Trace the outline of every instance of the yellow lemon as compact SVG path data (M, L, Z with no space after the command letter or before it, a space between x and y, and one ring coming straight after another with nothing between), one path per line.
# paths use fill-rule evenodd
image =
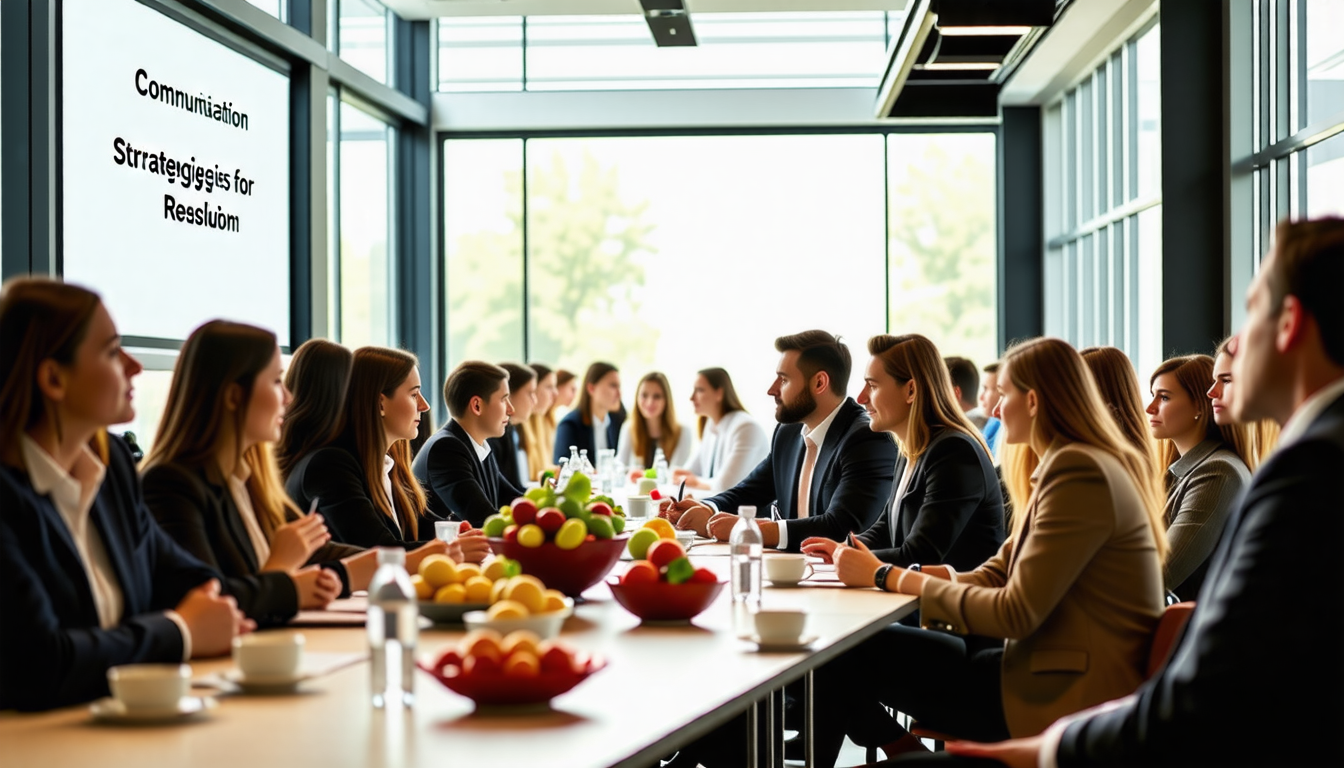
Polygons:
M463 585L459 584L449 584L442 587L435 592L434 601L440 604L460 604L465 602L466 591Z
M489 602L493 604L503 599L503 594L508 584L508 579L501 579L493 583L489 598Z
M550 612L566 608L565 595L558 590L548 589L544 594L544 605L543 612Z
M504 561L499 558L495 558L483 568L483 576L493 582L501 579L505 577L507 568Z
M410 577L410 580L415 590L418 600L430 600L434 594L435 590L421 575L417 574Z
M524 575L510 579L502 595L508 600L514 601L524 605L531 614L543 611L545 606L544 587L538 579Z
M479 565L472 563L463 563L456 566L457 581L464 583L470 579L470 578L483 575L482 569Z
M663 518L651 518L641 527L651 529L657 532L660 538L675 539L676 535L675 529L669 521Z
M482 576L473 576L464 582L466 602L476 604L480 604L489 603L493 584L490 580Z
M507 619L526 618L529 614L527 607L520 603L510 600L501 600L494 604L487 610L487 619Z
M457 567L453 560L445 555L439 554L435 554L425 557L420 564L418 573L430 586L436 590L444 586L461 581L457 577Z

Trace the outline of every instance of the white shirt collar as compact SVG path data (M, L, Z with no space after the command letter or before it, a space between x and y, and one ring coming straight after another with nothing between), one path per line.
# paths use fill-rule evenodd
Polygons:
M491 449L487 443L476 443L474 439L469 437L469 441L474 449L478 459L483 465L487 458L491 453Z
M813 429L809 429L806 424L803 424L801 433L803 437L809 439L820 448L824 442L829 428L835 419L840 409L844 406L847 401L843 399L828 416Z
M65 514L67 510L78 511L80 517L86 515L105 476L106 468L87 445L82 446L72 469L69 473L55 461L39 444L26 434L20 436L21 451L34 490L41 495L51 495L53 503Z
M1285 446L1299 439L1317 418L1344 393L1344 376L1323 387L1309 397L1297 408L1284 425L1279 440L1279 446Z

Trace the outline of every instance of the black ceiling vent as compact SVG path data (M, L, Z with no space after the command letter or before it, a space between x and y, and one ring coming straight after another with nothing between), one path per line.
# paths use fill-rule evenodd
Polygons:
M660 47L683 46L696 46L697 44L691 22L683 0L640 0L646 21L654 38L656 45Z

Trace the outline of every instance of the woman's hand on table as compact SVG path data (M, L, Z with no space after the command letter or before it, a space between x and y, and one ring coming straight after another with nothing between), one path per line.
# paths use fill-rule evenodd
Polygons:
M492 552L491 547L482 530L474 528L459 534L457 538L449 544L449 555L454 557L456 562L480 563ZM453 553L452 548L457 547L457 552Z
M833 563L835 550L841 546L839 542L823 537L810 537L802 542L801 550L804 554L821 558L826 563Z
M419 565L424 558L432 554L443 554L453 556L454 550L448 543L441 540L436 539L427 542L415 549L407 552L406 559L406 568L409 573L414 574L418 572ZM456 554L460 557L461 551L459 546L456 550Z
M332 571L315 566L309 566L298 571L291 576L297 591L300 610L320 610L326 608L328 604L339 596L342 586L339 577Z
M836 568L836 573L841 582L850 587L873 587L876 571L883 564L860 540L850 537L855 546L847 546L837 543L832 551L832 558Z
M212 579L190 591L176 607L175 612L187 626L190 635L192 658L206 658L231 653L233 637L250 632L256 628L256 624L239 610L233 597L221 594L220 584L217 579Z
M316 550L330 541L331 536L324 519L320 514L312 514L290 521L276 528L269 543L271 550L267 560L259 570L293 573L305 565Z

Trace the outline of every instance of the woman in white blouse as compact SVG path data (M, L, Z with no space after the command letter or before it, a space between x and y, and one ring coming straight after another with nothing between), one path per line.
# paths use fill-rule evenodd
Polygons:
M748 475L770 452L769 437L759 423L748 414L740 399L726 370L716 367L698 371L691 399L698 421L698 430L701 442L697 453L685 467L673 470L673 481L678 482L684 479L688 487L717 493L734 486Z

